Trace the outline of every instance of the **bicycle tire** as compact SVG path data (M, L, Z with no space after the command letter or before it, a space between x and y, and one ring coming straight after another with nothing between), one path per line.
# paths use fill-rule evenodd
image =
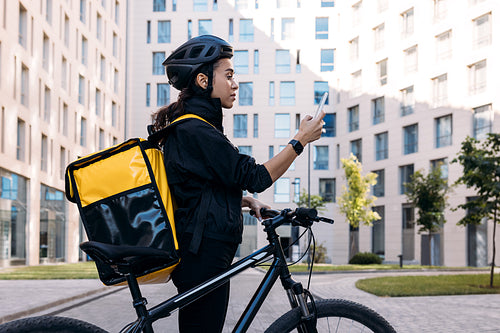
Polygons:
M350 301L338 299L329 299L315 302L317 311L317 328L318 332L362 332L385 333L396 333L394 329L384 318L374 311L363 305ZM301 318L300 308L295 308L286 313L276 320L264 333L282 333L291 332L300 326ZM312 309L310 302L308 307Z
M5 333L108 333L108 332L90 323L72 318L52 316L38 316L36 317L29 317L5 323L0 326L0 332Z

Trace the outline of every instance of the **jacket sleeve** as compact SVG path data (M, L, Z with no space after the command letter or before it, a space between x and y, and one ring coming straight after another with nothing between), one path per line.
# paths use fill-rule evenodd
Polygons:
M187 172L192 173L207 180L230 187L237 186L244 190L251 192L261 192L272 185L272 180L266 168L262 164L257 164L254 158L240 153L223 134L208 124L196 120L184 123L176 129L179 137L186 146L181 157L181 164Z

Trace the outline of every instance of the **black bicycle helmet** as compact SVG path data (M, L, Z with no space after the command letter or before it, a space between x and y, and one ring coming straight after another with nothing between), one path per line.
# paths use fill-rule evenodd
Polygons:
M223 39L212 35L202 35L191 39L176 49L162 64L166 67L166 71L169 82L173 87L179 90L187 87L191 78L202 65L211 64L221 58L232 58L233 54L233 47ZM211 82L211 73L209 73L209 77Z

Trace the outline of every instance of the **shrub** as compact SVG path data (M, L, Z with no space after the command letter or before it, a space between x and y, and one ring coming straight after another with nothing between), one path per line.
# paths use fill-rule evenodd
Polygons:
M350 259L349 264L367 265L372 264L380 264L382 263L382 259L377 255L373 253L367 252L361 252L356 254Z

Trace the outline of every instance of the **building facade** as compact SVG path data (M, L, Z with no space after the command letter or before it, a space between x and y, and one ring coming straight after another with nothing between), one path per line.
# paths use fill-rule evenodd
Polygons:
M12 1L2 0L0 4L0 173L0 267L22 264L33 265L63 261L76 262L81 256L78 246L83 236L76 206L65 200L64 193L64 176L66 165L79 157L123 140L125 131L125 39L126 2L114 0L48 0L36 1L26 0Z
M178 92L168 85L161 62L180 44L197 35L214 34L229 41L235 48L234 64L239 83L238 100L233 109L224 111L225 134L243 152L253 156L262 163L283 149L305 115L312 114L323 92L329 92L324 136L306 149L304 153L269 190L255 196L276 208L293 207L301 189L329 200L326 214L336 220L335 225L315 226L317 242L326 247L329 262L345 264L354 251L376 252L387 261L397 262L400 254L406 262L455 266L483 266L491 261L492 229L491 222L478 227L460 227L455 224L467 212L446 210L447 222L439 233L433 236L429 255L428 236L419 234L413 207L407 203L404 184L415 171L439 166L451 184L459 177L462 168L452 163L466 135L482 138L489 132L498 132L500 125L497 96L494 89L498 83L494 73L498 66L499 45L493 36L497 22L493 19L500 8L498 2L486 0L373 1L285 0L269 1L247 0L154 0L147 4L132 2L129 9L129 40L128 103L130 110L131 136L144 136L152 111L175 100ZM363 226L353 231L338 210L336 199L345 183L340 161L352 153L362 162L364 172L376 172L379 181L372 191L378 198L374 208L382 218L372 226ZM253 219L245 216L245 239L238 254L245 255L265 243L264 235ZM450 208L464 202L473 192L460 186L449 197ZM296 238L296 231L284 228L285 244ZM296 257L300 251L296 246L289 256Z

